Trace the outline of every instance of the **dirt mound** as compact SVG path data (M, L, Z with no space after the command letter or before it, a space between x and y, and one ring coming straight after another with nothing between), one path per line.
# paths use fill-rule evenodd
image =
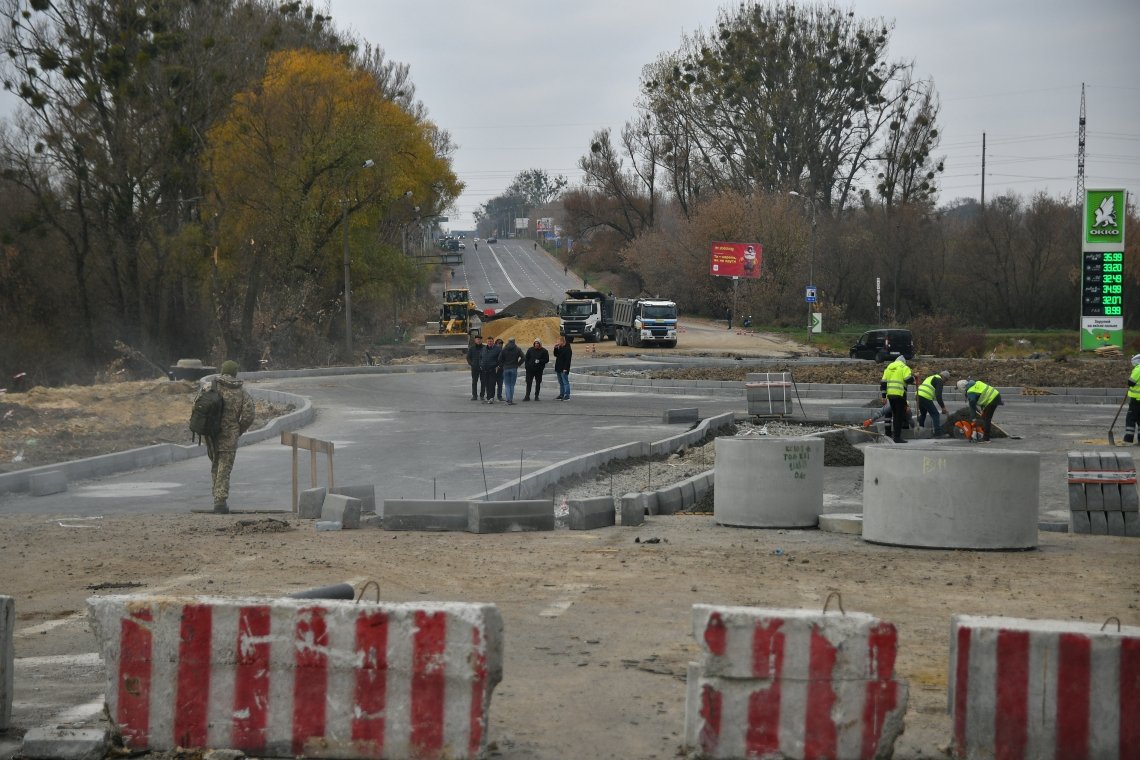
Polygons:
M517 343L524 351L531 346L536 338L542 341L543 346L551 350L559 337L560 321L558 317L544 317L525 319L507 317L485 323L483 327L484 338L501 338L506 342L510 337L514 337Z
M864 453L849 442L843 432L829 433L823 436L825 447L824 463L826 467L863 466L864 462Z
M235 536L242 535L288 532L296 529L287 521L271 518L262 519L246 519L240 520L228 526L218 528L217 532Z
M530 319L544 317L557 317L557 308L552 302L527 296L516 301L498 312L496 319L507 317L516 317L522 319Z

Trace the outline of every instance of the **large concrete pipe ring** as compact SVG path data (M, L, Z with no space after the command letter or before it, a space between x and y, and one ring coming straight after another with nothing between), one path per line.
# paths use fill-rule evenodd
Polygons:
M788 437L720 437L715 440L714 501L714 519L718 524L730 526L768 528L795 527L816 527L823 502L824 441L818 438Z
M996 450L988 446L963 444L959 447L875 445L864 448L863 519L863 539L874 543L925 548L1016 550L1037 548L1040 456L1037 452Z

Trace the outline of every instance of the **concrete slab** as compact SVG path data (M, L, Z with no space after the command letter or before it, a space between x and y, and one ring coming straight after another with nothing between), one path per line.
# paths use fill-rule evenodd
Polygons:
M323 503L328 490L324 487L317 487L300 491L298 498L298 516L303 519L320 519Z
M383 529L397 531L405 530L424 531L468 531L468 502L464 500L441 501L431 500L384 499L382 508L381 521Z
M361 500L361 514L376 513L376 505L375 484L367 484L365 485L353 485L337 486L328 491L332 494L347 496Z
M49 470L51 471L33 473L29 478L29 489L32 496L43 496L65 492L67 488L67 478L65 472L61 470Z
M829 532L856 535L862 535L863 529L863 517L861 513L829 513L831 514L820 514L818 526L820 530Z
M361 514L361 501L355 498L334 494L327 494L324 500L321 513L321 521L328 522L340 522L345 530L359 529Z
M616 525L616 514L613 499L607 496L593 498L569 500L569 529L574 530L589 530Z
M100 760L104 755L108 747L109 735L107 730L91 728L75 729L53 726L44 726L29 729L24 736L21 751L22 757L34 760Z
M621 520L621 525L631 527L639 526L644 524L645 516L645 501L642 494L638 493L630 493L622 496L620 500Z
M551 502L546 500L522 500L518 501L476 501L468 502L468 531L476 534L555 530L554 508Z

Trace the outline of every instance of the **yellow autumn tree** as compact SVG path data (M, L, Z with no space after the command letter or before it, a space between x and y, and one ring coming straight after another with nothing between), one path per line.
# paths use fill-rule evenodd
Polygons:
M434 143L435 125L418 119L384 96L374 77L342 55L295 49L271 55L263 81L235 98L225 118L209 131L204 159L209 179L207 216L216 245L211 254L213 298L226 353L241 357L246 367L260 357L287 327L289 345L310 345L310 354L294 356L297 361L314 361L343 335L344 293L342 243L347 219L351 252L353 294L397 293L414 285L417 274L392 243L399 238L392 231L413 218L418 199L444 206L462 191L446 156L438 155Z

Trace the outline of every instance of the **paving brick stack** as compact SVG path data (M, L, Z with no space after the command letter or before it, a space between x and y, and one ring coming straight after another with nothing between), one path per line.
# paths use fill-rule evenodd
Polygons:
M1072 532L1101 535L1140 537L1140 500L1137 496L1135 463L1130 453L1107 451L1070 451L1068 455L1068 481Z

